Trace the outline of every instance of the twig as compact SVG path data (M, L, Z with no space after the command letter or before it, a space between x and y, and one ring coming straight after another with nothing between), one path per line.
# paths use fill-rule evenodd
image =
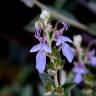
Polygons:
M72 26L76 27L85 31L89 31L88 30L87 26L78 22L68 18L64 16L63 16L57 12L55 10L51 9L40 2L36 0L34 0L34 4L38 6L39 8L49 10L51 13L55 18L63 20L70 23Z

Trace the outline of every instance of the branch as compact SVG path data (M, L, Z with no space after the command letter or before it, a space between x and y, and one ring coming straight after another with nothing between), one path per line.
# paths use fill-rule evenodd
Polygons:
M36 0L34 0L34 4L36 5L41 9L45 9L50 11L51 13L55 18L63 20L70 23L72 26L76 27L85 31L89 31L88 30L87 26L78 22L68 18L64 16L63 16L54 10L49 8L40 2Z

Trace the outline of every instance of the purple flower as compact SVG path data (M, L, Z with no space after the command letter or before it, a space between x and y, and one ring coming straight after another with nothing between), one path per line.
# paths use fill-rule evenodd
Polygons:
M42 29L39 27L38 27L34 30L36 30L35 33L35 35L40 36Z
M62 36L58 37L58 39L56 41L56 46L60 46L62 48L62 52L63 54L71 64L72 61L74 56L74 53L72 49L66 42L68 42L72 43L71 39L67 38L69 37L63 36Z
M65 31L67 31L69 27L69 24L68 24L64 22L62 22L63 26L63 28L62 28L58 31L55 32L55 38L57 38L61 36L62 36L62 35L65 29Z
M69 27L69 24L64 22L62 22L63 26L63 29L67 31Z
M45 52L50 53L51 53L52 50L51 49L45 42L46 41L42 38L38 39L40 40L40 43L36 45L31 48L30 52L37 52L38 51L37 55L36 56L36 66L37 70L41 73L43 73L44 69L45 71L46 61L46 56Z
M96 66L96 56L92 56L94 57L91 57L90 61L91 65Z
M64 30L68 30L68 26L69 27L67 23L62 22L63 26L64 24L63 28L58 31L55 32L55 36L56 46L60 46L60 50L62 47L62 51L63 55L67 58L67 60L71 63L74 57L74 53L72 49L66 42L68 42L72 43L72 40L69 38L65 36L62 36Z
M74 82L78 84L83 80L81 79L83 79L81 74L75 74Z
M95 50L93 50L89 52L87 56L88 59L90 64L93 66L96 66L96 61Z
M74 62L75 65L72 71L74 71L72 72L76 74L75 75L74 82L78 84L83 80L83 79L82 75L87 73L88 72L83 63L81 59L79 62Z

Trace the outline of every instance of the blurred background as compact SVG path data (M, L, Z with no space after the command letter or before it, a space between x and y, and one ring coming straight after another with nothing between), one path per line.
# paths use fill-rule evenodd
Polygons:
M41 10L37 5L32 2L32 0L1 0L0 3L0 29L0 96L39 96L38 88L37 87L41 82L39 75L35 67L35 59L36 53L30 53L30 48L39 42L34 37L34 24L35 22L38 18L41 12ZM39 0L41 3L53 9L63 15L71 19L84 24L88 27L90 31L85 31L81 29L71 26L70 25L70 29L65 34L69 36L72 40L74 34L80 34L83 36L83 40L84 46L87 46L91 41L96 39L96 0ZM66 70L70 70L70 69L72 66L65 65L64 68Z

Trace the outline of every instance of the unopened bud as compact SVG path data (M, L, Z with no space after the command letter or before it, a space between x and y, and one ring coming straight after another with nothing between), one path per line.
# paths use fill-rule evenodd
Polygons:
M50 15L49 11L45 10L43 10L40 16L41 19L44 20L50 17Z
M77 47L79 47L80 46L82 42L82 38L81 35L78 35L73 37L74 41L74 45Z

